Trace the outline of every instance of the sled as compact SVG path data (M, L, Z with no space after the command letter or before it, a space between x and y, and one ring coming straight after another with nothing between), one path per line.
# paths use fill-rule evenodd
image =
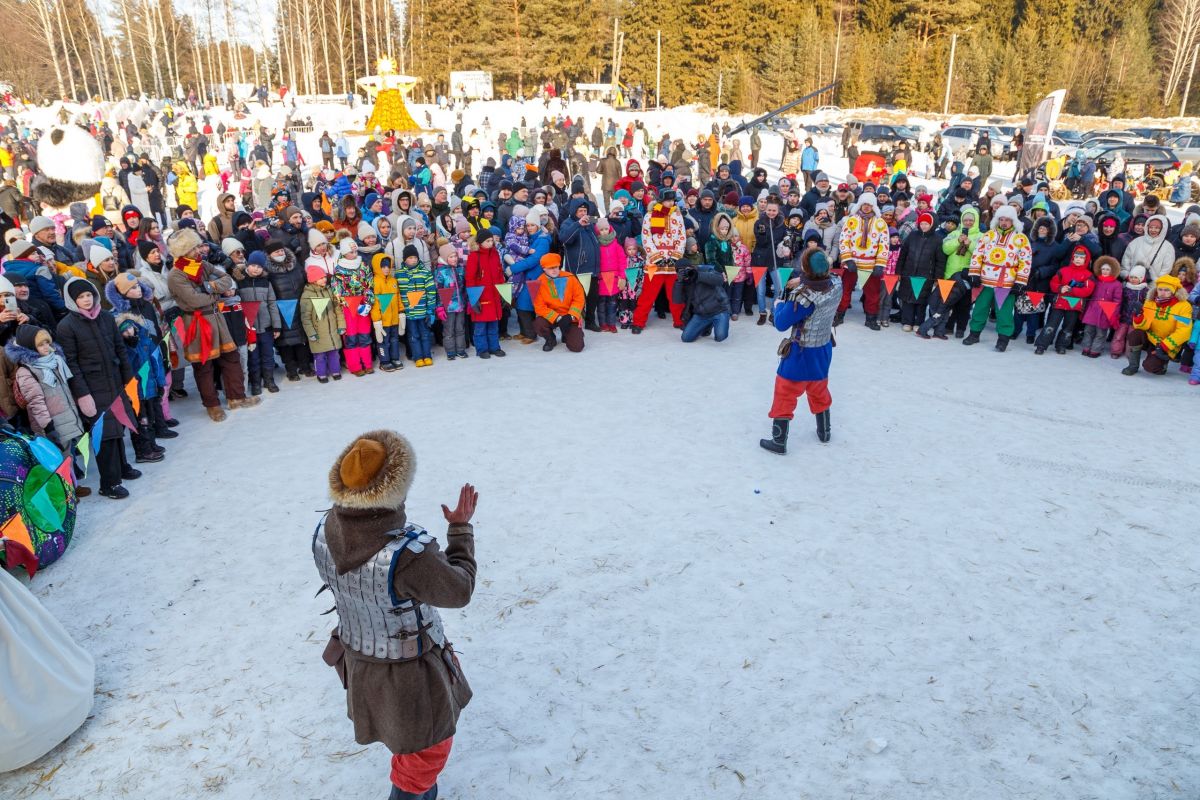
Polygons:
M886 175L886 157L881 153L873 151L864 151L859 154L854 163L851 172L860 183L877 180L881 176Z
M0 568L11 569L23 566L30 576L61 558L72 538L76 519L75 481L71 471L71 459L64 457L49 439L24 435L12 429L0 430Z

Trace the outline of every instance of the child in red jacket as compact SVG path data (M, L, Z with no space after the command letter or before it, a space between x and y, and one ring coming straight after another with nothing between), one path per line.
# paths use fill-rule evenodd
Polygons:
M1035 354L1042 354L1053 341L1056 353L1063 354L1072 342L1073 331L1085 307L1087 300L1095 291L1096 281L1091 269L1091 254L1084 245L1077 245L1073 250L1068 264L1060 268L1050 282L1051 290L1056 296L1046 323L1039 333L1036 343Z
M1095 290L1082 317L1084 328L1082 342L1083 356L1098 358L1103 350L1109 331L1115 329L1118 325L1123 289L1118 277L1120 270L1120 262L1109 256L1100 256L1093 265L1093 272L1097 280Z

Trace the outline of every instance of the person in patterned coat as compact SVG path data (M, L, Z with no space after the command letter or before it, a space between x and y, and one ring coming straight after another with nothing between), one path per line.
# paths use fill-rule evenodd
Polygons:
M1018 229L1016 211L1009 205L1003 205L994 212L990 230L978 238L969 270L969 275L973 288L981 288L973 309L970 321L970 334L962 341L965 346L980 342L980 334L986 325L992 308L999 297L1000 302L996 309L997 351L1004 352L1015 331L1014 310L1017 297L1024 292L1029 280L1032 262L1032 248L1027 236Z
M862 301L866 318L866 326L874 330L880 330L878 317L888 311L880 309L882 278L890 253L890 245L888 227L881 217L875 195L866 191L860 198L850 215L845 218L839 240L839 258L846 275L852 275L856 270L869 271L870 275L863 286Z

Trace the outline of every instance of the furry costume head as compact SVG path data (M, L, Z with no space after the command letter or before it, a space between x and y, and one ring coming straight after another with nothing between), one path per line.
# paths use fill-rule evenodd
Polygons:
M37 161L40 174L31 187L33 199L50 209L65 209L73 202L90 200L99 190L104 171L103 153L99 144L84 128L73 125L52 127L38 142Z

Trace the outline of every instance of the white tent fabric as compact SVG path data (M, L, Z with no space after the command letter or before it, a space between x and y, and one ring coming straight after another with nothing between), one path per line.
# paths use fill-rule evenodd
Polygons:
M0 772L17 769L45 755L79 728L86 719L93 706L95 669L92 657L72 641L66 630L15 577L0 568Z

